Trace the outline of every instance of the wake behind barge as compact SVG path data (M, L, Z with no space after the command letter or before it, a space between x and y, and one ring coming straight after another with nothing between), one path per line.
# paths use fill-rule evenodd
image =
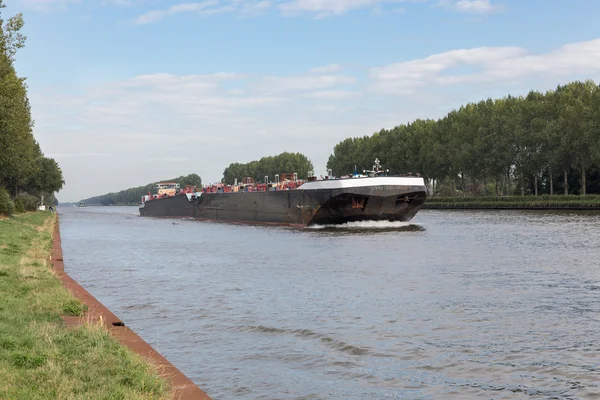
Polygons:
M399 177L385 176L379 165L380 161L376 160L373 170L347 177L317 180L315 176L306 181L298 181L295 174L283 174L281 182L276 175L276 181L255 185L251 178L246 178L241 185L227 185L219 184L206 187L199 193L192 187L187 187L181 191L176 183L162 183L157 185L157 194L143 196L139 208L140 216L188 218L241 223L287 225L301 228L313 225L329 225L360 221L410 221L420 209L426 198L426 188L423 178L408 176Z

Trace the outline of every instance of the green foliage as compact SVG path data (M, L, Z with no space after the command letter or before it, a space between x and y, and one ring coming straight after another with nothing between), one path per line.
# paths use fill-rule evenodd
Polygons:
M0 399L55 399L59 398L104 399L169 399L169 389L164 380L160 379L152 366L122 346L99 324L87 323L69 330L60 317L64 315L82 315L86 308L65 289L46 264L51 250L51 236L55 215L48 212L37 212L0 220L0 383Z
M240 182L242 178L251 177L257 182L262 182L265 176L269 176L272 180L275 175L285 173L297 173L299 179L306 179L309 171L314 169L312 162L304 155L300 153L291 153L285 152L275 156L264 157L257 161L252 161L246 164L234 163L230 164L225 170L223 174L223 183L229 184L233 184L236 177Z
M2 41L3 46L10 60L13 61L16 54L17 50L24 47L27 38L20 31L24 25L24 20L21 12L8 19L5 24L4 21L0 16L0 26L3 30ZM0 1L0 9L5 8L3 1Z
M15 212L18 213L23 213L27 210L25 210L25 206L22 199L15 199L14 204Z
M73 299L64 303L62 310L65 315L77 316L81 316L86 310L87 312L87 306L79 301L75 299Z
M10 197L9 193L4 188L0 187L0 215L12 215L15 211L15 206L13 202Z
M29 194L25 192L20 192L14 197L15 207L18 201L23 207L23 211L19 212L29 211L33 211L37 210L38 205L39 201L38 197Z
M60 190L64 183L61 170L53 159L45 157L33 135L33 122L31 115L25 79L18 76L14 67L14 61L17 50L23 47L26 39L20 32L24 25L23 14L18 14L5 21L0 16L0 150L0 186L4 186L12 197L24 189L31 195L38 197L42 195L51 196L53 192ZM19 208L23 202L23 208L28 209L27 201L17 201ZM0 9L4 8L0 1Z
M54 159L45 157L40 154L36 159L36 174L32 176L28 182L27 187L29 191L33 191L38 194L42 194L47 193L51 194L58 191L63 188L64 182L62 172L56 161Z
M557 193L574 194L600 193L600 86L589 80L584 82L572 82L545 93L532 91L526 97L507 97L495 100L489 99L465 105L438 120L419 120L368 136L346 139L335 146L327 165L338 176L353 172L355 165L358 170L370 168L375 158L379 158L384 166L396 174L419 172L428 180L436 193L457 196L463 193L476 195Z
M3 150L0 156L0 181L14 196L17 187L25 182L35 174L35 161L37 144L32 134L32 125L24 82L18 78L5 50L0 55L0 105L0 146Z
M157 182L174 182L179 183L181 188L190 185L198 187L202 187L202 181L200 176L196 174L188 174L190 175L159 181L142 186L141 186L99 196L92 197L80 200L88 204L115 205L138 205L142 196L152 191Z

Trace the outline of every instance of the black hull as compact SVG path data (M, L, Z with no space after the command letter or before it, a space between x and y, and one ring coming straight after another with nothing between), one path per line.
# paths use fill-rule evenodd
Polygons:
M197 199L188 200L187 196L181 195L147 201L140 209L141 216L191 218L195 219L258 224L275 224L302 227L313 225L326 225L360 221L410 221L420 209L426 199L426 190L424 186L384 186L372 187L368 186L348 189L284 190L278 191L231 193L205 193Z

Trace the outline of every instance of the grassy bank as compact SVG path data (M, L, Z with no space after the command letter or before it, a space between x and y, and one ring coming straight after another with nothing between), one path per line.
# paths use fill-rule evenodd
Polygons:
M88 323L76 328L66 329L60 315L81 315L84 311L82 304L65 289L49 268L49 257L51 249L51 234L57 217L49 212L35 212L8 218L0 219L0 399L169 399L169 389L165 381L159 378L154 368L138 356L116 342L101 325Z
M528 196L490 196L468 197L428 197L423 208L494 208L553 209L600 209L600 195L589 195L585 196L571 195L543 195L535 196L532 195Z

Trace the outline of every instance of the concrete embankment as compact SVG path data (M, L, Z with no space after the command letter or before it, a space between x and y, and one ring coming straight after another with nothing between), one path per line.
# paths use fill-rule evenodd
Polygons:
M75 326L81 324L85 321L97 321L103 324L110 334L122 344L143 357L156 366L160 376L168 381L172 389L172 398L182 400L208 400L212 399L187 377L134 332L130 329L114 314L67 274L64 270L64 265L58 217L53 234L53 245L51 257L51 263L56 275L73 295L86 305L88 310L84 316L68 316L62 317L68 326Z

